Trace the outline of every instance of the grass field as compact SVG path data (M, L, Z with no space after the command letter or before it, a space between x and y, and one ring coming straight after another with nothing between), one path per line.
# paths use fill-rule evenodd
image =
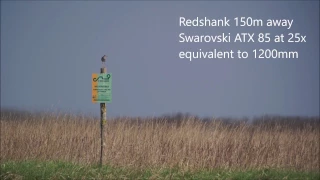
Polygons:
M206 180L212 179L221 180L225 179L232 180L272 180L278 179L281 180L285 179L296 180L317 180L320 178L319 173L313 172L304 172L289 170L266 169L256 170L247 170L243 171L239 170L233 170L205 169L193 171L191 170L186 171L178 168L170 168L153 169L147 168L143 169L127 168L124 167L120 168L116 168L104 165L101 169L99 166L87 165L86 166L63 162L58 162L49 161L45 162L27 161L21 162L7 162L1 165L1 173L0 178L5 180L14 179L22 179L20 178L29 179L193 179Z
M123 179L127 178L136 179L179 179L183 178L190 179L319 179L319 132L319 118L262 117L253 123L241 121L234 123L216 119L204 121L194 117L185 117L139 118L130 118L110 119L106 125L105 138L104 167L99 170L98 166L100 149L100 137L99 120L91 117L73 116L62 114L48 114L44 115L7 113L1 113L1 154L0 158L1 164L1 178L16 179L23 177L27 179L31 178L48 179L87 179L94 176L95 179Z

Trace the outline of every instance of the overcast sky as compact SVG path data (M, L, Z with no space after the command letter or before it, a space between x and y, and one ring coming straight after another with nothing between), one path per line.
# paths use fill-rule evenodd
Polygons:
M263 1L259 2L247 1L193 1L155 2L137 1L133 2L95 1L91 2L83 1L53 1L49 2L31 1L1 1L1 107L12 107L28 110L59 110L71 112L99 113L99 105L91 103L91 73L98 73L101 66L100 59L104 54L108 55L107 64L108 71L113 74L113 103L107 104L108 116L145 116L179 112L203 116L216 116L249 117L266 114L283 115L319 116L319 1ZM278 34L299 33L307 36L305 43L179 43L179 33L191 35L218 35L222 33L230 33L234 35L241 32ZM215 49L224 50L239 50L251 52L254 48L275 49L282 51L299 51L299 59L255 59L251 56L247 59L195 59L191 61L179 58L179 51L207 51ZM251 17L257 19L294 19L291 29L280 27L179 27L179 17L193 18L205 16L210 19L229 18L231 23L235 17Z

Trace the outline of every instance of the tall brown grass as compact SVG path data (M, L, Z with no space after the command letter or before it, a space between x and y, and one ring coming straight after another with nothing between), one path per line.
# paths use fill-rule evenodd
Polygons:
M144 120L124 117L116 120L109 120L105 127L105 142L104 163L114 166L141 168L166 167L179 167L184 169L223 168L233 169L268 168L282 168L300 170L319 170L319 120L312 124L299 125L299 128L294 128L284 124L267 125L263 123L253 124L242 122L235 124L227 124L220 121L203 121L190 117L183 118L178 121L155 120L149 119ZM49 160L62 160L88 164L98 163L100 150L100 128L98 119L85 117L64 115L25 115L21 117L7 114L1 116L1 154L0 158L1 162L9 160L24 160L28 159Z

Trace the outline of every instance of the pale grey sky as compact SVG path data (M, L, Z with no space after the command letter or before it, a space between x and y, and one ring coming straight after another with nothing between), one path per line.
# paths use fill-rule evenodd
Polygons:
M108 105L108 116L147 116L178 112L189 113L200 116L231 116L236 117L261 115L266 114L319 116L319 1L262 1L258 2L250 1L179 1L167 2L125 1L121 2L109 1L52 1L48 2L32 1L1 1L1 107L13 107L30 110L43 110L58 109L71 112L99 113L99 105L91 103L91 73L98 73L101 65L100 58L105 54L109 56L107 61L108 71L113 74L113 102ZM214 35L226 32L234 34L240 32L281 34L282 33L302 33L307 35L307 42L294 44L282 43L268 43L264 44L252 43L243 44L239 43L178 43L181 31L187 34L207 34ZM264 48L299 51L299 59L225 59L221 60L201 59L190 62L178 56L180 51L195 51L200 48L207 51L215 48L223 50L233 49L248 50L256 48ZM206 16L212 19L226 17L231 18L245 16L264 19L274 18L295 19L290 30L278 27L253 27L249 28L239 27L208 27L204 28L186 27L179 27L179 16L192 18Z

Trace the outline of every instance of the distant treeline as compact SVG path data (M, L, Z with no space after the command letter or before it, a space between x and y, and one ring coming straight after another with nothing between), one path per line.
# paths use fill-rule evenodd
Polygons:
M192 121L206 123L219 123L224 126L235 127L241 124L247 124L253 126L261 126L274 128L275 127L284 127L288 128L299 129L303 128L307 126L313 128L320 128L320 117L287 116L266 115L255 117L250 119L245 117L243 118L239 118L217 117L219 118L207 117L203 118L186 113L175 113L173 114L168 114L156 117L123 117L111 118L107 119L111 122L118 121L124 121L131 122L134 124L140 124L146 121L155 123L155 124L159 123L178 126L187 121ZM32 112L8 109L1 109L1 120L13 120L17 121L31 119L48 120L52 119L71 120L94 120L99 121L99 117L81 114L56 113L36 112Z

